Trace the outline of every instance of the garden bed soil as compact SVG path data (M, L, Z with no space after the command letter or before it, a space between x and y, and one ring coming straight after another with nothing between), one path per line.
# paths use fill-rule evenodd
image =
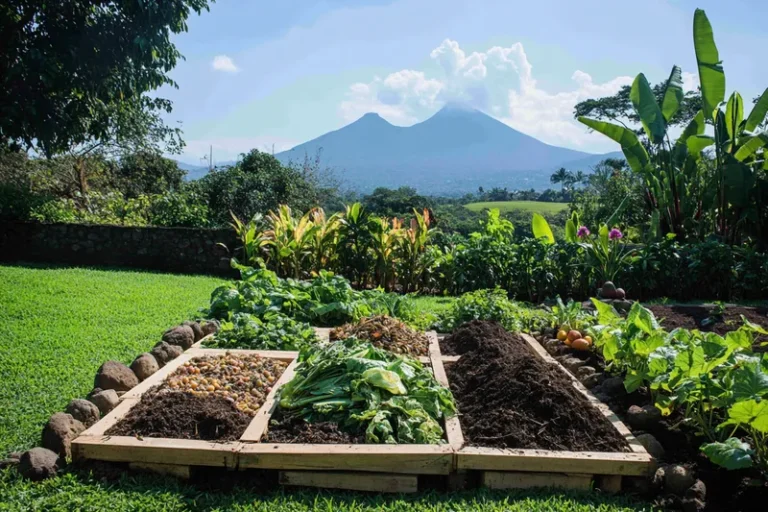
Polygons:
M676 328L697 329L703 331L715 332L720 335L724 335L728 332L736 330L743 325L741 318L742 314L749 321L768 329L768 307L726 306L722 316L722 320L705 327L701 326L702 321L712 315L713 308L709 306L689 305L676 305L670 306L658 305L647 306L661 322L661 326L669 331ZM766 350L766 347L760 347L761 343L768 342L768 336L758 334L755 338L755 349Z
M232 402L224 398L215 396L198 396L182 392L149 392L144 395L139 403L132 408L124 418L106 432L106 435L121 436L137 436L156 438L190 439L222 442L238 440L252 421L252 417L238 410Z
M481 347L485 339L506 339L508 343L515 346L518 350L528 350L525 341L518 337L508 337L509 333L497 322L493 321L487 321L473 320L462 325L458 328L454 330L453 334L446 337L439 342L442 355L462 355L469 352L477 350Z
M483 322L472 322L461 327L450 337L449 344L477 347L464 353L458 361L447 368L451 389L457 401L463 433L468 445L485 447L574 451L615 452L631 452L629 445L609 421L574 388L572 381L561 368L540 360L530 352L525 341L518 336L498 329L498 324Z
M287 419L278 417L271 422L268 431L261 442L266 443L283 443L300 444L304 443L321 444L361 444L365 442L365 436L361 434L352 434L342 430L337 423L328 422L309 423L300 418Z

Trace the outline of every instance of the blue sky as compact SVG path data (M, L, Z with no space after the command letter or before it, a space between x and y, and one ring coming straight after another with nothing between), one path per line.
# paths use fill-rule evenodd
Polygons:
M181 121L188 147L180 159L195 165L213 144L214 161L229 160L252 148L283 150L354 121L365 112L374 111L395 125L409 125L425 120L448 101L463 101L524 132L552 144L593 152L613 151L617 147L597 134L590 134L570 117L574 104L583 99L612 93L642 71L654 83L666 78L673 63L682 66L689 88L697 84L691 25L695 7L707 10L726 71L728 91L739 90L745 98L753 98L768 85L768 68L762 64L762 48L768 47L768 2L740 0L644 0L640 2L584 0L493 1L415 0L282 0L270 2L218 0L207 13L189 19L189 31L173 38L185 58L170 74L180 89L162 89L159 94L175 102L169 121Z

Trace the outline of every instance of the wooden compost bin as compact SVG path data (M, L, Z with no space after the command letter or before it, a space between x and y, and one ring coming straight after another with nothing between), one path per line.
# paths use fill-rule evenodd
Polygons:
M573 386L608 419L629 444L631 452L579 452L526 449L505 449L464 446L456 451L455 467L459 475L472 471L480 471L480 481L484 486L495 489L509 489L539 487L551 487L582 490L589 490L595 485L609 492L618 492L621 488L623 476L647 476L655 466L654 460L614 413L600 401L557 361L530 335L521 334L533 354L546 362L557 365L573 382ZM457 356L442 356L443 363L449 364L458 360Z
M446 443L441 445L337 445L260 443L277 408L276 396L279 388L294 376L298 352L277 351L206 349L202 347L203 339L123 396L116 408L72 442L73 458L129 463L129 467L188 477L192 466L220 467L232 470L262 469L278 471L280 484L289 485L382 492L417 492L419 475L449 475L454 469L454 455L461 445L461 436L457 417L445 420ZM106 436L105 432L122 419L150 388L159 384L187 361L202 356L228 353L257 354L290 363L239 440L235 442L220 443L208 441L122 436ZM419 359L430 366L441 384L448 386L436 334L430 333L430 355ZM321 338L328 338L328 329L317 329Z

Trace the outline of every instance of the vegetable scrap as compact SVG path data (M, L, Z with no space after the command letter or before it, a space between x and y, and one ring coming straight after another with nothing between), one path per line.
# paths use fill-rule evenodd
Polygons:
M384 315L376 315L363 318L358 322L346 324L331 331L330 336L331 341L341 340L352 337L369 342L376 347L384 349L397 354L403 354L411 356L426 356L429 352L429 339L425 334L417 331L397 319Z

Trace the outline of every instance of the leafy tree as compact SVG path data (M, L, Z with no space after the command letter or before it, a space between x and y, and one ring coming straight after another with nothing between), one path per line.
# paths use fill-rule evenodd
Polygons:
M117 187L128 197L136 197L142 194L161 194L168 191L179 191L187 171L180 169L175 161L151 152L143 151L144 152L130 153L122 156L114 172Z
M553 184L561 184L563 190L564 192L568 182L572 175L567 169L562 167L559 169L550 176L550 182Z
M417 193L415 189L411 187L401 187L397 189L391 189L384 187L378 187L370 194L363 197L362 202L365 207L372 213L386 217L395 217L412 216L414 209L421 211L425 208L432 208L433 204L431 200Z

